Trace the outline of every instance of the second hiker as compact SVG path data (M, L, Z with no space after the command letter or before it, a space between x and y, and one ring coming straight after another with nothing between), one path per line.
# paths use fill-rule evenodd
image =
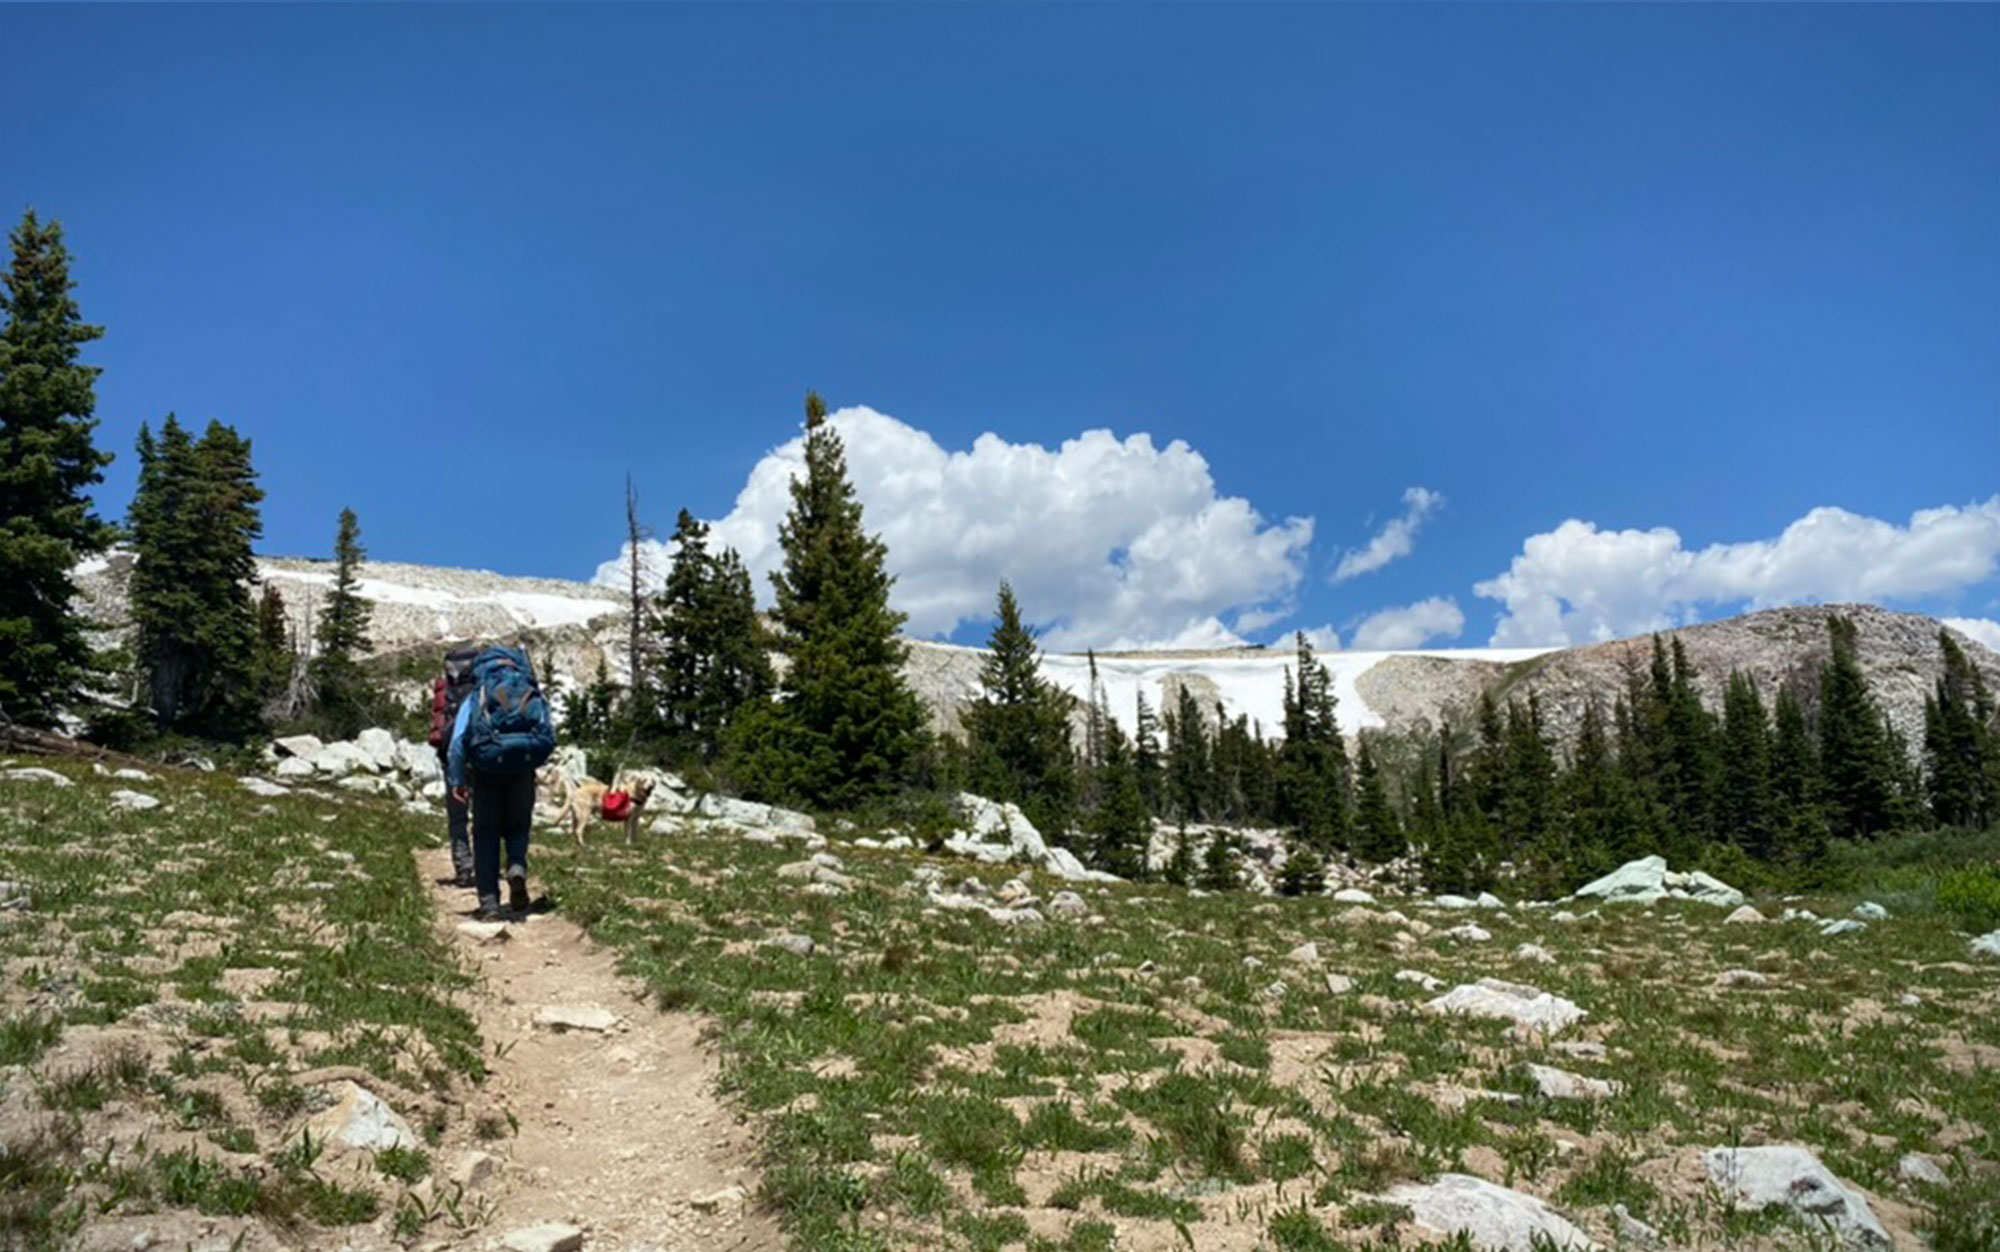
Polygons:
M434 679L429 742L437 754L441 777L448 777L448 753L458 712L468 693L474 688L473 664L481 649L469 647L455 650L445 655L442 675ZM455 788L448 787L446 797L448 834L453 873L449 884L463 889L475 886L474 859L468 825L468 807Z

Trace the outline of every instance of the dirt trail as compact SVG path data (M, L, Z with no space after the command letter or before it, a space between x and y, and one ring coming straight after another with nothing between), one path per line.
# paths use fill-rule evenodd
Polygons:
M473 904L472 892L437 886L434 890L441 926L485 980L470 1002L495 1070L473 1099L469 1120L512 1113L519 1131L483 1147L504 1162L482 1191L495 1205L491 1218L470 1241L478 1244L542 1222L565 1222L583 1228L585 1252L780 1252L784 1244L773 1220L755 1210L751 1135L721 1104L713 1091L719 1063L701 1041L697 1018L659 1012L636 996L637 986L615 974L613 953L598 948L558 913L542 913L506 928L506 938L483 941L459 928ZM566 1029L537 1021L538 1014L557 1009L606 1010L619 1020L607 1030ZM448 853L439 848L419 854L420 869L428 881L450 872Z

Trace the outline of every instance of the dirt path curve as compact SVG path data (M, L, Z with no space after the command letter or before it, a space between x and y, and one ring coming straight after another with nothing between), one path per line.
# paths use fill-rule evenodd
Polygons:
M545 1221L568 1223L584 1230L584 1252L779 1252L785 1246L774 1222L747 1203L756 1186L749 1133L721 1104L713 1091L719 1063L700 1040L697 1018L659 1012L637 997L635 986L615 973L615 957L558 914L538 914L506 928L506 938L483 940L460 929L473 902L470 891L434 887L440 923L485 983L468 1004L487 1043L494 1072L473 1099L470 1117L513 1115L518 1131L483 1147L504 1162L481 1192L496 1204L491 1218L468 1242L478 1245ZM618 1020L606 1030L553 1026L546 1015L565 1010L607 1012ZM419 868L428 882L450 872L448 852L437 848L419 854Z

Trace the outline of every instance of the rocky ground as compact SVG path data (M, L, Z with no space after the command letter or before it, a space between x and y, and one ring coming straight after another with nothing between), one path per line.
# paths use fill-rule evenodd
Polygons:
M2000 943L1854 899L1744 900L1725 885L1641 862L1568 902L1425 899L1354 873L1327 897L1295 901L1124 884L1084 874L1000 807L973 804L942 855L924 855L903 831L842 828L665 784L636 841L600 824L581 845L542 828L532 865L549 907L503 928L466 924L467 893L431 885L446 867L420 752L375 741L275 755L259 777L102 771L74 763L0 762L0 1246L144 1252L151 1248L750 1249L1053 1249L1605 1248L1991 1251L2000 1245Z

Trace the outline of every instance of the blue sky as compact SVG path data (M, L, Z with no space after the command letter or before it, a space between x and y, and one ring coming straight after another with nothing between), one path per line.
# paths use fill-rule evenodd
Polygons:
M0 215L32 207L65 222L86 317L101 324L100 442L118 452L101 503L122 515L140 421L224 419L252 438L266 489L266 552L326 554L340 507L355 507L374 557L583 579L619 553L626 472L658 530L686 506L764 565L806 388L842 409L856 475L919 633L980 639L998 578L1012 578L1054 645L1277 638L1299 627L1351 645L1557 643L1724 615L1746 605L1857 597L1979 621L2000 616L2000 8L1985 6L1044 5L0 6Z

